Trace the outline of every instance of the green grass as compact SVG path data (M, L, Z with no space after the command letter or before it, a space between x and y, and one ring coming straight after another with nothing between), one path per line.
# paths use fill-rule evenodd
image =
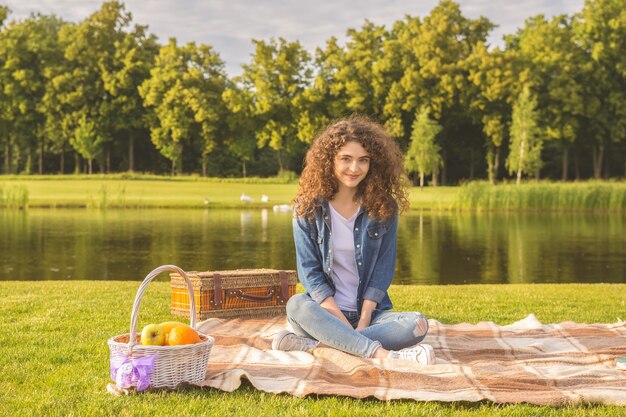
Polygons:
M112 175L18 176L0 176L0 207L52 207L135 208L203 208L207 207L218 208L271 207L276 204L290 204L297 191L297 181L281 178L258 178L236 179L205 178L188 176L172 177L132 174L110 174ZM424 209L448 208L452 203L459 187L430 187L423 190L416 188L411 189L410 198L411 208ZM252 203L243 203L240 199L242 193L252 197ZM271 200L267 203L261 202L261 197L265 193Z
M281 183L276 178L274 182L255 179L233 181L225 179L205 179L197 177L188 177L174 178L141 176L127 178L118 174L117 176L81 176L29 177L0 177L0 190L8 191L19 189L28 191L28 207L37 207L148 208L196 208L212 207L219 208L242 207L271 207L275 204L288 204L296 193L297 183ZM242 192L254 198L251 204L243 203L240 199ZM271 200L267 203L261 203L262 194L268 195ZM0 206L4 205L0 197Z
M450 209L457 197L459 191L459 187L451 186L439 186L437 187L426 187L422 189L418 187L413 187L410 189L409 200L411 209L420 209L443 210Z
M461 187L453 206L460 209L481 210L548 210L571 211L614 212L626 212L626 182L600 181L588 181L590 182L572 183L531 182L518 186L514 184L502 184L494 186L486 182L471 182Z
M249 383L231 394L212 389L189 388L174 392L152 392L126 397L115 397L105 391L108 381L108 337L128 332L132 303L140 282L66 281L39 282L0 282L0 312L4 320L0 330L0 415L5 416L237 416L293 416L306 415L351 416L510 416L622 416L625 408L616 406L569 406L556 408L527 405L495 405L488 402L474 403L444 403L432 402L360 400L327 396L313 396L301 399L285 395L275 395L256 391ZM533 311L542 322L578 321L583 322L614 322L619 315L626 317L625 284L560 284L532 285L435 286L393 286L391 291L397 310L419 310L445 323L489 320L504 324L520 319ZM142 300L139 325L176 318L169 314L169 283L152 282Z
M24 208L29 207L158 208L214 208L271 207L276 204L290 204L297 191L297 181L290 177L270 178L205 178L194 176L169 177L137 174L110 174L106 175L24 176L0 176L0 207ZM530 182L517 186L513 184L501 184L494 186L482 181L475 181L459 187L411 187L409 197L411 209L447 210L546 210L626 213L626 182L606 181L596 181L573 183ZM245 203L240 200L242 193L252 197L253 203ZM267 204L260 201L263 193L271 198Z

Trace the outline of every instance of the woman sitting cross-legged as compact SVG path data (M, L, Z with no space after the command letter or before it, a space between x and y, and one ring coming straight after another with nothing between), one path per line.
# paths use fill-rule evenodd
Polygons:
M299 278L307 293L295 295L287 302L287 315L294 332L282 331L273 338L272 349L285 351L310 350L321 344L355 355L368 358L393 358L413 361L426 365L434 363L435 355L431 345L420 344L428 330L428 321L422 314L411 312L391 312L392 304L387 292L395 272L398 215L408 204L404 182L403 157L397 144L380 125L362 117L351 117L332 124L317 136L308 152L297 195L293 226Z

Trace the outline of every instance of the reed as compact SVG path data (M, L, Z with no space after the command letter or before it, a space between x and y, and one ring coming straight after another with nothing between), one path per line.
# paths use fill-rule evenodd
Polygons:
M463 210L529 210L582 211L616 213L626 213L626 182L603 182L597 181L566 183L536 182L526 183L518 186L514 184L506 184L492 185L486 182L478 181L464 184L460 189L452 208Z
M27 187L22 185L12 186L5 186L3 187L0 183L0 207L15 209L27 209L29 205L29 191Z

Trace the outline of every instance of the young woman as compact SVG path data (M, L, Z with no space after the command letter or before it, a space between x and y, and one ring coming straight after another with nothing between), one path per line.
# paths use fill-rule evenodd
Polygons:
M296 205L293 226L296 249L298 275L307 293L292 296L287 305L288 320L295 333L284 331L275 336L272 346L276 351L310 350L321 344L352 354L369 358L394 358L414 361L425 365L434 363L435 357L431 345L419 344L428 331L428 323L423 314L390 312L392 305L387 292L393 278L395 265L398 215L408 204L404 183L403 157L396 143L381 126L363 117L351 117L332 124L317 136L307 154L299 191L295 199Z

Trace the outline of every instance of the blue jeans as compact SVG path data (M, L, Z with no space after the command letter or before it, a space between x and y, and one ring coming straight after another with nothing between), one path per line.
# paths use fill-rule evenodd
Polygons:
M415 345L424 339L426 333L420 335L416 328L417 321L423 314L413 312L399 313L382 310L377 310L373 312L370 326L360 331L355 331L359 318L359 312L343 312L346 317L351 324L352 328L323 308L309 296L305 294L295 294L288 302L286 308L289 322L297 335L315 339L328 346L357 356L371 358L379 347L389 350L397 350Z

